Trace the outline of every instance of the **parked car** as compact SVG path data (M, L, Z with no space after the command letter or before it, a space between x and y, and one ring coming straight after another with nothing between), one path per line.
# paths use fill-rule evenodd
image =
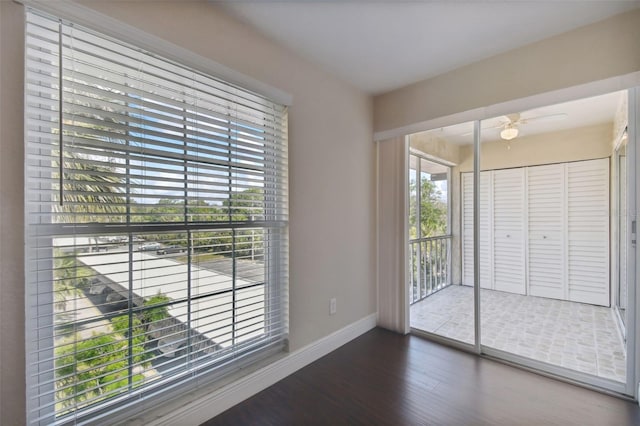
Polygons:
M106 241L110 243L123 243L128 241L128 237L126 236L108 236L107 238L106 236Z
M161 249L161 244L159 243L150 242L150 243L141 244L139 247L139 251L152 251Z
M159 248L156 252L156 254L161 255L173 253L178 253L182 252L186 250L185 248L179 246L171 245L172 246L167 246Z

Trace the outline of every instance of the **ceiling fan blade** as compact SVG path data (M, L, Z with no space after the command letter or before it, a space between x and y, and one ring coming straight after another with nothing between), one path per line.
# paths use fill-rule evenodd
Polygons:
M487 127L481 127L481 130L487 130L498 129L502 128L509 123L504 122L506 123L502 123L495 125ZM462 136L468 136L473 135L474 132L472 131L459 135Z
M503 117L506 117L509 123L515 124L519 124L519 122L521 117L520 113L515 113L511 114L508 114Z
M524 118L520 120L519 124L526 124L535 121L550 121L562 119L566 118L569 115L565 113L556 113L554 114L550 114L538 116L536 116L528 118Z

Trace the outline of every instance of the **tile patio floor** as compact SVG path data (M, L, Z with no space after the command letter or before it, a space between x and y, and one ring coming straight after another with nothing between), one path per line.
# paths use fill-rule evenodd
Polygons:
M622 382L626 380L626 358L622 338L615 320L613 310L609 308L572 302L502 292L483 289L481 295L482 344L490 347L548 363ZM452 285L411 306L410 313L411 327L472 344L474 335L473 287Z

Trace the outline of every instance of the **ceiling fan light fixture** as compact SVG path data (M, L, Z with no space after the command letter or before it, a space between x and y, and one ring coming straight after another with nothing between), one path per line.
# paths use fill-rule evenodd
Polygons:
M500 131L500 137L504 140L510 141L518 136L519 132L517 128L509 126Z

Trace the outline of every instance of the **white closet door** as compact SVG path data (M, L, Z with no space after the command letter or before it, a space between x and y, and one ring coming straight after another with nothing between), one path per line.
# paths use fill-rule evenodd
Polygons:
M492 231L494 222L493 211L493 176L495 172L490 171L480 172L480 218L479 233L480 245L479 250L480 262L480 288L494 289L493 248L493 242L494 236Z
M481 288L493 288L492 247L492 241L491 188L492 172L481 172L480 177L481 182L480 187L480 278ZM473 173L462 173L463 209L463 219L462 223L463 245L463 285L473 286L474 280L473 259L474 261L473 232Z
M609 284L609 164L608 159L600 159L567 164L568 248L568 299L572 301L608 306L610 297Z
M493 223L494 251L493 255L494 277L494 289L513 293L526 294L525 269L525 248L524 183L524 168L517 169L499 170L493 172Z
M462 238L463 260L462 282L464 285L473 286L474 281L473 242L473 173L462 173Z
M528 247L528 272L529 294L535 296L562 299L566 299L565 237L565 164L527 167L527 175Z

